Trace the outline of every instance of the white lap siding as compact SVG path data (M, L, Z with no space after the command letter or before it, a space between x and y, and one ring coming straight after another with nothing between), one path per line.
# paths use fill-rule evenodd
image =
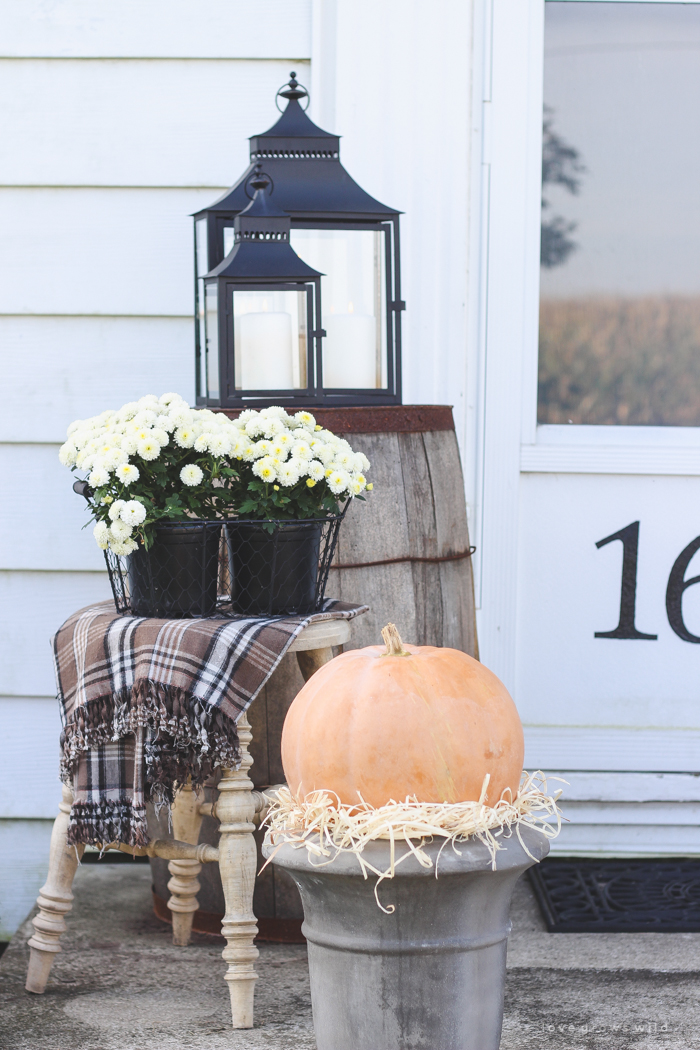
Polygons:
M58 464L57 453L68 423L148 393L175 390L193 399L192 212L215 199L248 163L247 136L271 126L277 118L274 93L294 68L303 82L310 81L311 0L294 4L265 0L252 7L241 0L160 0L96 4L79 0L49 6L39 0L1 0L0 135L4 145L0 187L0 335L4 399L0 430L0 727L6 791L0 809L0 938L8 938L28 911L45 876L51 822L58 804L58 737L60 729L49 638L73 610L110 594L104 563L88 529L83 501L71 491L71 474Z

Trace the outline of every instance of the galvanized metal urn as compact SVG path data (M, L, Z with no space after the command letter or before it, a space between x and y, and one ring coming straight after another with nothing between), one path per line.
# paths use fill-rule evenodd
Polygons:
M516 833L502 839L495 871L487 847L474 838L454 849L441 840L423 847L433 861L432 869L423 868L412 855L400 864L393 879L382 881L377 892L384 907L395 906L391 915L380 909L375 898L376 877L365 878L355 855L343 853L321 868L302 847L265 845L262 852L293 877L301 893L305 918L302 930L307 938L314 1024L318 1050L498 1050L502 1026L507 940L510 930L509 908L515 883L525 870L550 852L548 838L528 827L520 830L525 850ZM362 856L379 871L389 869L390 842L378 840L367 845Z

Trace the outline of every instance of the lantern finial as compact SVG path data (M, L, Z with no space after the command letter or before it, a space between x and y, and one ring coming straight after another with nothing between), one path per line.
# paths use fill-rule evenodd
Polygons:
M278 91L278 95L291 101L300 99L308 96L308 91L296 81L296 73L292 70L288 84Z

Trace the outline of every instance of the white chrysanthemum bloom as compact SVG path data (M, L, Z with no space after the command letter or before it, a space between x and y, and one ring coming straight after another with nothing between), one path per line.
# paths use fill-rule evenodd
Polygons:
M80 419L74 421L68 426L67 431L67 437L69 437L78 430L84 426L84 420Z
M354 481L361 486L360 491L364 490L367 484L366 477L361 473L354 476Z
M158 402L162 405L169 405L174 402L180 402L184 400L180 394L170 392L162 395L158 398Z
M142 503L136 500L131 500L124 503L124 505L120 508L119 519L130 526L134 527L139 525L146 519L146 508Z
M278 437L287 430L284 421L278 417L271 416L265 419L263 424L264 428L264 434L266 438L271 439Z
M245 433L252 439L259 437L264 433L264 423L256 414L245 423Z
M123 541L110 540L110 550L115 554L119 556L125 556L134 552L138 547L137 542L131 538L128 538Z
M158 442L161 447L166 447L169 443L169 435L163 428L154 427L151 432L151 437Z
M351 453L341 449L337 451L335 458L336 462L343 468L349 471L354 468L354 455Z
M121 542L131 536L132 530L131 526L120 518L113 522L109 528L110 536L110 540L114 539Z
M243 458L243 454L249 443L248 442L244 435L239 435L235 437L232 443L231 451L230 455L235 459L239 459Z
M139 406L141 407L159 404L159 399L157 395L152 394L148 394L142 396L138 401Z
M290 487L296 484L299 480L300 475L293 462L293 460L285 463L281 463L277 469L277 479L280 485L286 487Z
M326 429L322 429L322 430L316 433L316 437L325 443L330 444L334 446L339 439L330 431Z
M209 445L210 451L213 456L220 457L228 456L231 452L232 444L230 439L226 433L223 432L215 435L210 435L209 440Z
M168 414L159 414L154 422L154 428L161 430L166 433L170 433L175 429L176 425L173 419Z
M277 470L273 458L269 456L265 456L255 462L252 468L253 473L262 480L269 483L274 482L277 478Z
M122 510L126 505L126 501L117 499L113 502L110 507L108 512L109 516L112 521L119 519Z
M246 462L253 462L259 458L255 444L250 442L243 445L240 456L241 459Z
M281 406L270 406L260 410L260 416L264 418L277 418L283 420L289 419L285 408Z
M183 483L188 486L196 486L202 482L204 475L202 470L197 464L189 464L180 470L180 478Z
M155 460L160 455L161 447L157 441L152 438L147 438L139 441L137 448L138 453L145 461Z
M263 456L267 456L271 454L271 443L265 440L261 440L254 443L255 458L262 458Z
M59 450L59 460L61 464L67 467L71 467L76 464L77 450L75 446L72 442L68 441L63 444Z
M175 423L177 427L190 426L192 422L193 412L186 406L179 404L175 404L170 407L168 414Z
M125 485L128 486L139 479L140 473L137 467L130 463L126 463L117 468L116 473L117 478Z
M287 444L282 443L278 440L270 441L270 454L282 462L286 460L292 448Z
M108 545L110 536L110 529L104 521L98 521L93 530L93 535L100 549L106 549Z
M244 429L248 421L257 417L256 411L251 409L247 409L242 411L239 415L233 422L233 424Z
M212 435L208 433L201 433L195 440L193 446L196 452L204 453L208 452L210 447L210 439Z
M76 458L76 464L78 468L84 471L91 471L95 461L95 456L81 451Z
M301 426L308 430L313 431L316 424L316 421L314 417L311 413L304 411L300 411L294 414L294 420Z
M307 464L307 472L310 478L316 481L322 480L325 476L325 468L319 461L315 460Z
M352 479L350 483L350 487L349 491L356 496L360 494L363 490L366 487L360 483L357 479Z
M183 448L189 448L193 446L197 436L193 427L189 426L180 426L175 432L174 437L176 444Z
M341 469L332 471L328 477L327 482L331 492L337 495L346 491L350 488L351 480L347 472Z
M135 433L129 433L123 436L121 448L128 455L134 454L137 450L139 439Z
M310 461L313 457L313 452L309 444L305 441L296 442L292 447L292 456L302 460Z
M102 486L108 483L110 477L110 473L103 464L96 464L88 477L88 482L92 487L97 488Z
M140 410L134 418L134 423L139 426L144 427L150 427L155 421L158 414L150 409L145 410Z
M292 455L287 462L291 464L296 471L299 477L309 474L310 462Z
M133 419L139 409L137 402L129 402L120 409L117 413L117 419L121 421L127 421Z
M334 459L335 454L335 450L327 444L324 444L320 446L315 446L313 450L314 456L322 462L325 466L329 466Z
M294 435L286 428L275 437L275 443L284 446L291 448L295 441Z

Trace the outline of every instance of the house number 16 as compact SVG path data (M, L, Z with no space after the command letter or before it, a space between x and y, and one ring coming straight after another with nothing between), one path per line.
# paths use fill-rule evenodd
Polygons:
M639 530L640 522L636 521L596 543L596 547L600 548L616 540L621 540L623 548L619 623L613 631L595 632L595 638L656 640L659 636L641 632L636 628L635 621ZM700 575L685 579L685 574L691 559L700 548L700 536L698 536L679 554L670 572L666 592L666 610L669 623L673 630L683 641L700 644L700 637L691 633L684 623L682 609L683 594L687 588L700 582Z

